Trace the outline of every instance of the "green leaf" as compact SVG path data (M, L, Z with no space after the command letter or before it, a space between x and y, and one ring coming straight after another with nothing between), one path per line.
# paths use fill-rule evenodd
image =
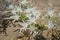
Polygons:
M35 23L31 23L33 24L28 25L28 28L30 28L30 26L35 27Z
M56 18L54 15L51 19L51 22L54 23Z
M36 25L39 30L43 30L47 28L44 24L36 24Z
M25 21L29 20L28 17L27 18L24 12L21 12L20 16L20 20L27 22Z
M52 17L48 16L48 20L49 19Z
M35 23L32 23L31 26L35 26Z

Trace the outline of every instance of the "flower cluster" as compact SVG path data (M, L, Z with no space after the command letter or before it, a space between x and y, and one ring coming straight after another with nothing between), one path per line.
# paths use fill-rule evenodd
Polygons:
M24 0L22 1L20 6L14 5L12 4L8 6L10 7L8 7L11 11L11 12L13 15L8 18L4 18L7 19L14 19L12 20L17 21L15 20L20 21L18 20L23 21L18 23L24 27L20 28L26 30L27 29L31 29L29 30L34 29L32 30L36 29L34 25L33 26L30 24L34 24L32 23L36 24L36 20L38 19L40 15L40 11L35 7L29 7L28 2L27 0ZM30 28L27 27L30 25Z

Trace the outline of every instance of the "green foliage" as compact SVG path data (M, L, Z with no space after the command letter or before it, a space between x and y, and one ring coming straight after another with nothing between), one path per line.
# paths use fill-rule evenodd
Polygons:
M29 25L28 24L28 29L30 26L35 27L35 25L37 24L33 23Z
M51 18L51 22L54 23L56 18L56 16L54 16Z
M27 22L25 21L29 20L28 17L27 18L24 12L21 12L20 16L20 20Z
M43 30L47 28L48 27L43 24L37 24L33 23L29 25L28 24L28 29L31 25L33 27L37 27L39 31L40 30Z
M32 23L31 26L35 26L35 23Z
M47 28L48 27L43 24L37 24L35 25L39 30L43 30Z
M48 16L48 20L49 19L52 17Z
M31 25L33 27L37 27L39 31L40 30L43 30L47 28L48 27L43 24L37 24L33 23L29 25L28 24L28 29Z
M48 20L49 18L51 22L54 23L56 18L56 16L51 16L53 17L48 16Z

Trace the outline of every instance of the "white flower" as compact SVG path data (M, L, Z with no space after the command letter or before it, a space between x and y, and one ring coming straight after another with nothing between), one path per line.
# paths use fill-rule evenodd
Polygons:
M28 3L27 0L23 0L21 3L21 4L25 4Z
M33 14L37 19L41 14L39 12L39 10L35 10L33 13Z
M11 12L12 14L16 14L16 10L12 10Z
M14 5L10 4L12 5L9 5L9 9L14 9Z
M24 27L22 28L27 28L28 24L25 22L21 23L20 24Z
M27 13L30 13L31 12L31 8L29 8L25 9L26 14Z
M52 17L53 15L54 10L53 10L49 8L47 12L48 12L48 15Z
M31 26L30 26L29 30L31 31L35 31L33 30L37 29L37 27Z
M36 9L36 7L29 8L29 6L26 10L25 8L24 11L26 14L26 18L27 16L29 20L26 21L28 22L22 21L24 22L20 22L18 23L24 27L20 28L24 30L27 29L28 25L33 24L31 23L36 23L37 18L40 16L39 10ZM23 9L22 8L15 5L16 6L10 5L9 8L13 9L11 11L13 15L14 16L12 16L8 18L5 19L10 19L19 20L19 14L18 16L17 12L20 13L18 12L23 12ZM30 26L29 30L32 31L34 31L36 28L37 27L31 26ZM23 0L21 3L21 4L25 4L29 2L27 0ZM12 7L14 8L11 8Z
M19 15L15 15L8 18L4 18L7 19L11 19L18 20L19 19Z
M19 12L19 11L21 12L24 11L20 8L22 7L17 7L16 11Z
M30 19L27 21L31 22L35 22L40 15L39 10L35 10L37 9L34 7L33 8L29 8L25 10L25 12L29 12L25 15ZM34 10L34 11L33 12L33 10Z
M16 15L17 13L15 12L20 12L24 11L20 8L22 7L17 7L12 10L11 11L12 14Z
M54 26L54 24L49 21L48 24L48 28L53 28Z
M14 21L15 20L18 20L19 19L19 15L17 15L13 16Z

